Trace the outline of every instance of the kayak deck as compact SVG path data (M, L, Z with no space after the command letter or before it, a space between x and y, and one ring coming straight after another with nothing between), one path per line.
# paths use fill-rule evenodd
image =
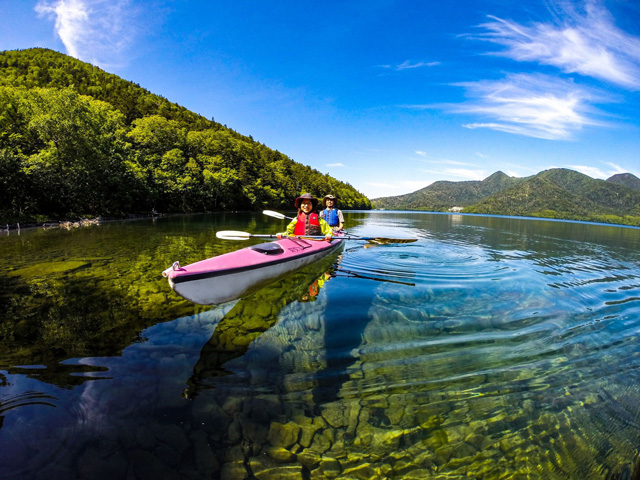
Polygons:
M219 304L234 300L253 292L292 271L312 263L328 255L339 248L343 242L339 237L329 242L293 237L251 246L181 267L177 261L162 273L167 278L171 287L178 294L195 303L209 305Z

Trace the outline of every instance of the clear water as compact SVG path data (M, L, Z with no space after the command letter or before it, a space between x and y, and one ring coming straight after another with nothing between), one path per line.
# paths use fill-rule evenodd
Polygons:
M271 233L283 230L285 223L257 214L174 217L61 230L11 232L0 238L5 274L0 286L0 479L140 478L308 479L347 478L451 479L456 478L624 479L640 475L637 464L640 441L640 229L523 219L402 212L348 212L345 217L352 233L368 236L419 237L416 243L368 247L363 241L348 241L341 254L285 278L244 299L217 307L195 306L175 295L159 273L177 260L184 264L248 245L214 238L216 229Z

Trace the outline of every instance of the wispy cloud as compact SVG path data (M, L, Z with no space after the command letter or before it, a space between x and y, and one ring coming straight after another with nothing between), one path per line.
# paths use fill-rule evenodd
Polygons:
M329 163L331 164L326 164L327 167L342 167L346 166L342 163Z
M603 112L595 108L596 104L610 103L617 100L581 83L581 78L571 74L588 77L631 90L640 90L640 39L616 27L612 16L598 0L585 0L578 9L575 3L549 0L554 14L554 21L525 24L492 16L488 22L480 25L484 32L471 38L484 40L506 47L501 51L486 54L506 57L519 62L533 62L545 67L547 73L512 73L499 80L484 80L454 84L466 88L468 100L455 106L444 106L451 111L477 116L480 121L464 124L468 129L484 128L537 138L555 140L571 139L585 126L612 126L603 120ZM549 75L548 65L559 69L556 76Z
M134 30L129 23L133 16L129 0L56 0L52 1L40 0L35 7L36 13L54 20L54 30L63 43L68 54L79 59L103 66L121 63L121 55L131 43Z
M459 161L455 160L438 158L430 158L428 163L431 164L444 165L467 166L473 166L474 164L472 163Z
M413 62L406 60L400 64L396 65L391 65L387 64L383 65L380 65L380 68L388 69L396 71L400 71L425 67L431 67L435 66L440 65L440 62L435 61L429 62L425 62L421 61L417 62Z
M479 26L486 30L478 37L506 47L504 51L495 53L518 61L537 62L541 64L554 66L566 73L574 73L610 82L626 88L635 90L640 88L640 38L630 35L615 26L613 17L598 1L587 0L583 13L570 8L570 3L561 4L561 21L554 23L535 23L528 26L489 15L490 21Z
M616 174L625 173L629 172L629 169L622 168L620 166L610 162L605 163L609 168L602 169L594 166L574 165L568 165L567 167L577 171L594 178L605 179L610 177Z
M597 125L602 126L606 123L598 119L598 111L590 104L604 100L604 96L584 87L580 87L571 81L538 74L512 74L503 79L460 83L456 85L466 88L470 100L462 104L448 107L453 111L487 117L489 122L468 123L467 128L487 128L510 133L545 139L568 139L585 125Z

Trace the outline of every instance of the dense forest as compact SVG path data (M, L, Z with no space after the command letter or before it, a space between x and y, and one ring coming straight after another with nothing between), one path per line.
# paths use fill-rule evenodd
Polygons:
M467 213L543 217L640 226L640 179L629 173L615 175L606 180L599 180L569 169L556 168L544 171L532 176L523 178L510 177L502 172L497 172L481 181L451 182L437 182L416 192L400 196L380 198L371 200L375 208L438 211L459 211Z
M94 216L116 217L151 212L192 212L238 210L256 210L267 208L292 209L294 198L307 191L319 196L328 193L336 194L343 209L370 209L370 201L350 185L292 160L285 155L211 120L205 118L144 89L96 67L52 50L36 49L0 52L0 223Z

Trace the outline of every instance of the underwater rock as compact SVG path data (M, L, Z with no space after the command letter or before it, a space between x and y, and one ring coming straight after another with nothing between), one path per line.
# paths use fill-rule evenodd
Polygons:
M323 454L330 450L333 443L330 432L329 430L324 430L319 432L314 435L311 447L314 450Z
M249 477L247 470L242 461L236 461L224 463L220 471L220 478L226 479L243 480Z
M156 425L151 425L151 429L156 438L160 441L168 445L177 452L178 456L182 456L186 450L191 446L190 442L184 430L176 425Z
M133 465L135 474L137 478L161 478L171 480L180 480L180 476L177 471L171 468L164 462L154 455L144 450L137 450L132 453L132 458L136 459ZM94 464L92 466L93 472L100 470ZM90 474L87 478L92 478Z
M297 454L297 458L298 462L306 468L312 470L316 468L319 464L322 458L321 454L313 449L308 448Z
M250 419L242 415L239 420L242 430L243 437L246 439L250 439L254 444L257 447L261 446L267 443L269 430L268 426L261 421L255 421L255 419Z
M228 442L232 445L238 443L242 438L242 428L240 423L237 419L230 423L227 433L227 438Z
M321 461L319 466L317 470L326 478L334 478L341 474L341 469L340 462L333 458L324 457Z
M302 467L298 465L292 465L280 466L269 468L262 468L265 466L257 463L256 466L257 470L252 470L253 475L259 480L269 480L273 479L284 480L298 480L303 478L302 471ZM252 468L255 465L251 464Z
M208 478L212 477L214 473L218 471L220 467L217 459L209 444L205 433L200 430L194 430L190 436L193 447L195 465L198 471L204 476Z
M464 442L470 445L477 450L481 450L487 446L492 442L486 436L473 432L464 437Z
M322 409L322 416L326 421L332 428L336 429L348 426L348 418L345 413L344 409L345 407L337 402L325 404Z
M274 421L271 425L268 436L268 440L271 445L275 447L280 447L289 448L295 444L298 440L300 432L300 426L292 422L288 422L287 424L282 424Z
M312 441L317 431L323 427L316 422L314 422L309 419L309 420L300 425L301 430L300 434L299 443L302 447L306 448L310 447ZM299 420L297 423L300 424Z
M238 397L227 396L222 406L222 410L228 415L232 415L237 412L241 412L242 410L243 399Z
M366 463L357 466L343 469L342 475L348 478L351 478L363 480L369 480L375 478L379 478L379 474L370 464Z
M282 463L293 461L297 457L291 451L283 447L276 447L268 445L263 449L266 454L271 458L277 462Z

